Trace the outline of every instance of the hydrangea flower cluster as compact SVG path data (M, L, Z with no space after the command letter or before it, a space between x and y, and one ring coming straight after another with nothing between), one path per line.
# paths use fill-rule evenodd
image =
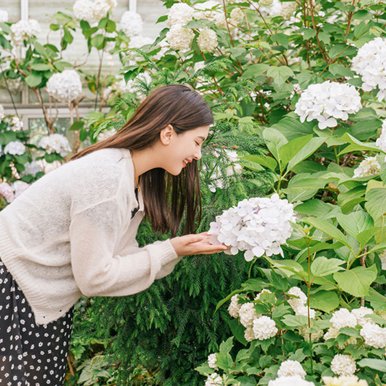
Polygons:
M293 209L293 205L288 203L288 201L280 199L278 195L274 194L269 198L252 198L241 201L238 205L223 212L223 214L216 217L216 222L211 222L209 233L213 235L214 241L230 246L230 254L234 255L241 251L245 251L244 257L247 261L251 261L255 256L259 257L265 254L269 256L276 254L283 254L281 247L291 235L291 222L295 221Z
M381 166L378 161L376 157L372 157L367 157L363 160L362 160L358 166L354 171L354 173L353 177L355 178L359 178L371 176L379 174L381 170Z
M330 377L325 376L322 379L325 386L368 386L368 385L367 381L363 380L359 380L357 376L352 375L350 376Z
M223 381L221 376L217 373L211 373L207 378L205 382L205 386L221 386L223 385Z
M310 85L301 95L295 107L295 112L300 118L301 122L317 119L319 129L324 129L328 127L336 127L338 124L337 119L347 120L350 114L358 112L361 108L361 100L358 91L352 86L335 82L327 81L322 83Z
M34 177L37 173L42 172L45 174L49 173L51 171L56 169L62 165L61 161L56 160L52 162L48 162L44 159L40 159L38 160L34 160L30 162L25 164L25 169L22 174L22 176L29 175Z
M186 28L179 24L172 26L166 35L166 39L170 47L171 48L177 50L185 51L189 50L194 37L194 34L192 30L188 28Z
M209 169L212 171L212 173L210 176L210 181L208 185L210 191L215 193L217 189L223 189L225 185L225 176L230 177L236 174L242 173L243 168L239 163L239 159L237 151L228 149L215 149L212 154L216 158L222 157L221 161L221 165L227 165L224 173L217 162L214 167ZM205 164L203 170L207 171L209 168Z
M77 0L74 4L73 9L74 15L77 19L81 20L85 20L91 24L98 23L102 18L106 16L106 14L112 10L117 4L116 0Z
M215 31L211 29L208 28L204 28L200 30L199 38L198 36L197 42L200 49L204 52L212 52L217 48L218 44L217 35Z
M76 99L81 95L82 91L82 86L80 77L78 73L74 70L65 70L61 73L55 74L51 76L47 83L47 90L48 94L59 101L68 103Z
M23 131L23 122L16 116L5 116L3 106L0 105L0 121L6 122L7 124L5 131L11 131L16 132Z
M14 183L10 184L6 182L0 182L0 197L2 197L5 199L7 203L10 203L22 193L30 186L29 184L23 181L15 181Z
M135 12L131 11L128 11L124 12L120 20L119 27L119 29L123 31L125 34L131 37L135 36L139 36L142 34L143 30L143 21L141 15Z
M354 374L356 370L356 365L355 361L350 355L336 354L333 359L331 363L331 369L333 373L337 375L350 376Z
M56 153L64 157L72 151L71 147L67 139L67 138L60 134L54 133L56 134L51 134L47 136L42 137L39 142L38 146L44 149L47 153L51 154L52 153Z
M359 49L357 54L352 61L352 69L362 77L363 82L362 89L365 91L370 91L377 88L379 90L377 97L379 101L386 99L386 38L378 37L365 44Z
M292 360L287 360L283 362L282 362L277 373L278 377L294 376L298 376L304 379L306 375L306 373L303 368L299 361Z
M217 370L218 369L217 362L217 355L214 353L213 353L208 356L208 366L213 369Z
M18 141L10 141L4 148L3 153L6 154L17 156L17 155L21 155L25 153L26 149L25 145L22 142Z
M288 292L288 294L294 296L287 300L290 305L294 311L296 315L300 315L307 316L309 311L309 313L311 319L315 318L315 312L311 307L308 311L307 302L307 297L305 293L298 287L292 287Z
M386 120L385 120L382 125L381 133L379 137L376 141L376 145L383 151L386 152Z
M284 377L278 377L277 379L269 381L268 386L295 386L293 385L300 386L315 386L314 382L310 382L305 380L299 376L286 376Z
M37 35L41 32L41 27L37 20L30 19L28 20L21 20L11 26L11 38L13 42L16 46L21 45L23 41Z

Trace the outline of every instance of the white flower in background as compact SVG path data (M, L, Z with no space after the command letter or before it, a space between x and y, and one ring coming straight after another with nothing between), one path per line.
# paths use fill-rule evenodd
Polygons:
M271 17L281 15L282 9L282 3L278 0L261 0L257 3L255 3L255 7L251 7L254 8L258 8L263 15L265 16L269 16Z
M382 125L381 135L379 137L376 141L376 145L383 151L386 152L386 120L385 120Z
M38 146L44 149L48 154L55 153L59 154L63 157L64 157L71 152L71 148L67 138L60 134L54 133L56 134L51 134L47 136L42 137L39 142Z
M367 177L379 174L381 170L381 166L378 161L376 157L366 157L365 159L361 161L358 167L354 170L354 174L353 176L354 178L358 178Z
M245 19L245 15L241 8L233 8L230 14L230 24L233 26L237 26L241 24L244 20Z
M170 9L168 15L167 25L168 27L172 27L176 25L180 25L182 26L186 24L190 21L192 20L193 16L194 9L188 5L184 3L175 3Z
M177 24L170 28L170 29L166 35L166 39L172 49L185 51L189 50L194 37L194 33L191 29L182 27L182 26Z
M308 341L311 338L311 341L314 342L319 341L319 339L323 337L323 330L319 330L312 332L311 333L311 337L310 336L309 329L306 327L302 327L300 328L299 329L299 333L304 339Z
M362 77L363 82L362 89L365 91L370 91L377 88L379 91L377 95L378 100L381 101L386 98L386 38L378 37L365 44L359 49L357 54L352 61L352 69Z
M198 36L197 42L200 49L204 52L213 52L218 46L218 44L217 35L215 31L210 29L211 28L204 28L200 30L199 38Z
M334 374L338 375L349 376L354 374L356 370L356 364L354 359L349 355L336 354L333 359L331 363L331 369Z
M249 327L252 326L254 319L259 317L255 309L255 307L254 303L248 302L250 303L245 303L241 305L239 312L240 323L245 327Z
M373 323L365 323L360 331L360 334L364 339L366 345L376 348L386 348L386 328L383 328Z
M224 211L222 215L216 217L216 222L211 222L209 231L213 236L214 242L218 242L223 243L231 247L229 253L234 255L240 251L245 251L244 257L247 261L251 261L255 256L259 257L265 254L268 256L275 254L282 254L281 244L285 243L292 233L291 222L295 220L293 209L293 205L289 204L287 200L281 200L277 194L273 194L270 198L253 198L242 200L237 206Z
M316 385L312 382L307 381L298 376L288 376L284 377L280 377L274 380L269 381L268 386L314 386Z
M36 161L41 168L42 171L46 174L60 167L63 164L59 161L48 162L44 159L43 159Z
M357 321L357 324L362 326L366 323L370 323L372 322L371 319L367 318L366 319L366 315L370 315L374 313L372 309L365 307L359 307L361 308L354 309L350 312L356 317Z
M275 336L278 331L275 321L273 320L269 317L265 316L262 316L258 318L253 320L253 331L255 339L261 340L265 340Z
M17 155L21 155L25 153L26 149L25 145L22 142L18 141L11 141L5 146L4 151L3 149L4 154Z
M5 10L0 9L0 22L7 22L9 17L8 16L8 12Z
M294 376L298 376L304 379L306 375L306 373L303 368L300 362L292 360L287 360L283 362L282 362L279 369L277 375L279 376L277 377Z
M211 373L207 378L205 382L205 386L221 386L223 385L222 378L220 375L216 373Z
M339 329L332 327L330 327L324 335L324 337L323 335L324 340L335 339L339 334Z
M98 23L102 18L106 16L106 14L114 8L117 4L115 0L77 0L74 4L73 9L74 15L77 19L81 20L85 20L91 24Z
M386 270L386 249L385 252L384 250L380 256L379 256L381 263L381 268L382 270Z
M305 293L298 287L293 287L289 289L287 293L293 296L287 300L287 301L294 310L299 307L304 306L307 302L307 297Z
M29 162L24 165L25 166L25 170L22 172L22 176L29 175L34 176L38 173L41 172L45 171L44 170L41 165L38 161L33 160L32 162Z
M4 110L3 106L1 104L0 107L0 120L1 120L5 117Z
M121 18L119 25L119 29L123 31L125 34L131 37L133 36L137 36L142 35L143 29L143 21L141 15L135 12L129 11L125 11L127 12L124 12Z
M198 19L202 19L212 21L216 21L218 17L217 14L221 12L223 14L223 10L221 4L217 1L214 0L210 0L205 2L195 4L194 7L194 18Z
M15 199L14 192L12 188L8 183L4 182L0 182L0 196L4 198L8 203L10 203Z
M229 306L228 309L229 314L234 318L235 318L239 317L239 313L241 306L238 302L239 298L238 295L235 295L231 297L231 301Z
M70 102L76 99L81 95L82 91L82 86L80 77L78 73L74 70L64 70L63 72L52 75L49 79L47 83L47 90L48 94L59 101L64 102Z
M324 385L325 386L368 386L368 385L367 381L363 380L359 380L357 376L351 375L352 376L331 377L322 377Z
M28 20L21 20L11 26L11 39L15 45L21 45L23 41L33 36L37 35L41 32L41 28L37 20L30 19Z
M208 356L208 366L213 369L218 369L217 364L217 357L215 353L213 353Z
M18 131L22 131L23 129L23 123L17 116L13 116L10 121L11 131L17 132Z
M317 119L319 129L324 129L328 127L336 127L338 124L337 119L347 120L350 114L358 112L361 108L361 103L360 96L357 90L352 86L335 82L327 81L322 83L310 85L301 95L296 105L295 112L300 118L301 122Z
M339 330L340 328L347 327L355 327L357 324L357 320L355 316L348 310L344 308L340 308L340 309L334 312L331 317L330 322L331 322L333 327Z
M134 49L139 49L146 45L152 44L154 40L148 37L140 36L132 36L129 43L129 48Z
M281 8L280 15L285 19L289 19L293 14L296 10L297 6L296 2L283 2L285 3L281 3Z
M116 130L114 129L109 129L111 130L106 130L99 133L97 137L97 141L99 142L104 140L110 137L116 133Z
M247 326L244 332L244 338L249 342L253 341L255 338L254 332L253 330L253 326Z
M16 198L28 188L31 185L27 183L22 181L15 181L12 185L12 189L14 190L15 198Z
M305 305L294 308L295 314L298 315L304 316L308 317L308 313L310 317L312 319L316 318L315 317L315 310L311 308L310 308L308 312L308 307Z

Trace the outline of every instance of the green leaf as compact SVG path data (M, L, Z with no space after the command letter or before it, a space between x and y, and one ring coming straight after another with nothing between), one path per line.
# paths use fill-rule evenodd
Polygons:
M48 65L50 64L42 63L33 63L30 68L36 71L48 71L52 69L52 66Z
M285 315L282 320L282 321L286 326L291 327L298 327L307 326L308 322L308 320L307 316L299 315Z
M245 346L249 343L245 340L244 334L245 329L237 320L233 319L226 319L226 321L232 333L232 334L237 340L238 341Z
M313 197L317 192L317 191L325 186L327 182L310 174L305 173L303 174L299 174L292 178L289 182L287 188L282 191L287 195L287 197L290 202L303 201L307 200Z
M376 359L368 358L364 358L357 362L357 364L361 367L368 367L372 369L377 370L383 373L386 373L386 360Z
M312 138L291 158L288 164L287 169L292 171L294 167L302 161L307 158L312 154L324 143L324 139L322 138Z
M368 295L371 283L374 282L377 276L377 269L375 265L367 268L361 266L348 270L344 272L338 272L333 275L334 278L342 290L354 296L361 297Z
M341 265L345 263L345 261L339 259L333 258L329 259L323 256L319 256L312 262L311 267L311 271L313 275L321 277L330 275L331 274L339 271L343 269Z
M317 199L312 199L298 205L295 207L295 211L303 215L311 215L320 218L324 218L322 217L328 216L329 213L335 209L336 209L336 206L329 204Z
M26 77L25 81L29 87L34 88L38 87L40 84L42 80L42 75L38 73L32 73Z
M348 234L355 238L357 238L359 234L373 227L373 221L369 214L368 214L363 210L359 210L348 214L337 214L336 217L339 224Z
M265 167L273 171L277 168L277 163L274 158L267 156L259 155L249 154L243 157L243 158L249 161L256 162L256 163Z
M339 307L339 298L337 294L333 291L320 291L316 293L311 295L310 300L310 306L313 308L321 310L325 312L330 312L335 309Z
M329 67L330 72L334 75L336 76L347 77L352 77L354 74L350 69L341 64L331 64Z
M374 144L376 143L368 143L362 142L357 139L348 133L345 133L340 139L347 141L347 142L351 144L349 145L345 148L338 154L339 156L350 152L359 151L374 151L379 152L379 148Z
M270 66L270 67L267 72L267 76L272 78L274 83L278 84L276 85L281 85L285 83L288 79L289 78L294 76L292 69L286 66L279 66L281 67L274 66Z
M386 186L384 187L367 190L365 197L367 202L366 201L365 207L368 212L374 220L382 218L386 215Z
M298 275L303 276L302 274L306 274L303 268L300 264L295 261L291 260L274 260L268 257L264 258L269 261L273 266L274 267L278 269L282 272L287 276L289 277L294 275Z
M97 34L91 38L91 45L95 47L95 48L99 50L104 48L105 42L105 37L101 34Z
M309 218L302 219L302 221L311 225L320 230L326 234L347 246L349 246L349 243L345 235L336 227L331 223L326 220L323 220L318 218L308 217Z
M310 28L303 28L301 32L303 33L303 36L305 40L306 40L310 39L316 36L316 33L314 29Z
M247 79L254 79L258 76L265 74L269 67L269 65L265 64L251 64L253 65L249 65L244 73L243 72L242 78Z
M279 150L281 146L282 146L288 142L284 135L279 132L278 130L272 128L268 128L264 130L262 134L268 148L274 157L279 163L280 161Z

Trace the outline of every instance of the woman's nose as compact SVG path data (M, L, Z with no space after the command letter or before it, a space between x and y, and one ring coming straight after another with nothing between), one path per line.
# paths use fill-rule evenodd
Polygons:
M200 160L202 155L201 153L201 149L200 149L198 150L197 150L194 156L194 157L196 160Z

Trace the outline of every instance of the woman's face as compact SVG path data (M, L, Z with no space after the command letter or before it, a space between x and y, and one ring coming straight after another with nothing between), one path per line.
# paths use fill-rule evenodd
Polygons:
M209 126L203 126L186 131L178 135L173 129L170 135L170 141L167 150L167 155L165 158L163 168L169 173L173 175L178 175L186 165L190 163L194 160L199 160L201 157L201 148L208 135L209 130Z

